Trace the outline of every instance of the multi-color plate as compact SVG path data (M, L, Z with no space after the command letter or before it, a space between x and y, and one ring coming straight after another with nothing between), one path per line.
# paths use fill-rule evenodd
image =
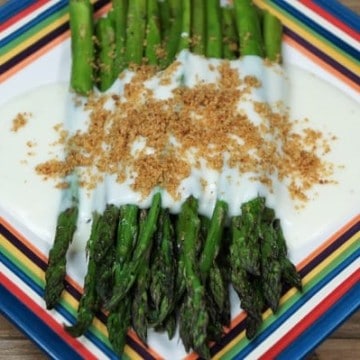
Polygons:
M302 358L360 306L360 217L359 212L355 217L349 218L330 236L323 239L311 249L297 265L303 279L304 289L301 294L294 289L287 289L282 296L280 311L274 316L270 310L263 313L264 323L257 337L251 342L246 339L244 329L245 313L241 313L235 318L221 342L212 346L211 351L214 359L270 358L289 359ZM62 324L65 320L74 321L81 288L71 278L67 278L66 291L62 301L55 311L47 312L43 302L44 274L47 264L47 254L40 252L35 240L4 215L0 220L0 311L37 343L50 357L57 359L117 359L107 339L104 314L99 314L90 330L81 338L73 339L64 330ZM67 81L69 76L67 69L70 57L69 46L68 0L8 0L0 2L0 95L0 104L16 95L33 87L57 81ZM354 98L360 97L360 18L333 0L254 0L257 4L275 13L285 24L284 49L285 61L290 61L317 73ZM157 348L146 348L130 331L123 358L140 359L152 359L165 358ZM94 0L97 17L108 10L110 0ZM190 354L187 359L196 359L196 354Z

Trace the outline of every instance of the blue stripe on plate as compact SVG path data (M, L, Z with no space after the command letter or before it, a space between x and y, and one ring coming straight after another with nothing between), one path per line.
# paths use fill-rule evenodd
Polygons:
M36 0L7 0L4 4L0 5L0 23L7 21L9 19L14 15L19 12L23 10L27 7L36 2Z
M322 7L326 11L346 24L360 33L360 16L347 7L340 3L336 0L313 0L314 3Z
M17 276L37 294L43 298L44 294L44 289L37 284L24 272L15 264L8 259L7 257L0 253L0 261L13 273ZM118 357L107 344L104 343L91 332L87 331L84 335L97 347L103 352L111 359L118 359ZM70 314L66 308L59 303L55 308L57 312L63 316L67 320L74 325L76 318L71 314Z
M305 15L289 4L281 0L270 0L280 8L284 9L288 13L293 16L297 19L302 23L320 35L328 41L352 57L355 61L359 62L360 57L360 53L359 49L354 48L345 42L340 38L336 36L318 24L313 20Z
M360 249L357 250L346 258L346 259L330 272L312 288L307 292L302 295L291 307L282 314L276 317L276 320L265 329L257 336L242 350L238 353L234 359L242 359L255 349L258 346L278 328L284 322L309 300L335 277L340 273L360 256ZM308 352L312 349L309 345ZM319 336L323 336L320 333Z
M349 317L360 308L360 283L357 283L340 299L320 317L306 330L278 355L277 360L283 360L303 358L313 349L317 347L317 346Z
M66 359L77 360L82 360L83 358L70 346L50 327L20 301L6 288L0 284L0 312L12 322L33 341L45 352L52 358L60 360Z
M42 12L37 16L33 19L25 24L21 27L15 31L11 33L6 37L2 40L0 42L0 47L4 46L24 33L40 22L44 20L48 17L67 6L68 6L68 2L67 0L63 0L59 2L58 2L49 8Z

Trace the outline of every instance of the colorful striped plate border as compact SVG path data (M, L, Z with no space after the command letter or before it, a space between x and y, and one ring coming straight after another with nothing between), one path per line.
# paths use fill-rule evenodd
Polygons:
M304 357L360 306L360 214L345 222L339 230L323 241L297 265L303 280L304 290L301 294L292 288L284 290L279 311L275 316L269 309L263 313L263 325L257 337L250 343L245 336L245 316L242 312L235 318L221 341L212 345L211 352L214 359L292 359ZM12 321L44 350L53 359L116 359L107 338L104 313L99 313L89 331L80 339L73 339L63 329L63 322L74 322L81 289L71 278L66 278L66 291L60 304L52 311L45 310L43 299L44 275L47 265L47 258L36 246L30 236L25 236L4 217L0 217L0 312ZM254 0L258 5L276 14L285 25L285 48L296 56L306 58L312 66L322 69L334 82L351 96L358 97L360 92L360 18L333 0ZM68 0L0 0L0 74L0 84L5 84L62 44L69 37ZM133 332L129 332L123 359L163 359L158 350L144 347ZM93 0L97 16L101 16L110 6L110 0ZM197 359L196 354L189 354L186 359Z

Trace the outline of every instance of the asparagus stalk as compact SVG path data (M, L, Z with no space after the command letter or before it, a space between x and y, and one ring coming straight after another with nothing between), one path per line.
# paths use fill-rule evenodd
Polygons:
M131 309L132 297L128 295L123 300L116 308L115 311L111 312L107 319L107 328L109 336L109 340L114 350L118 355L122 355L126 342L126 335L131 324Z
M119 209L115 205L109 204L111 205L107 205L103 213L100 217L99 221L100 225L99 227L97 240L93 243L94 251L94 259L97 263L101 263L109 249L114 243L118 220L119 214Z
M78 209L77 202L75 202L72 207L70 207L60 213L58 217L54 244L49 254L49 258L48 267L45 273L45 279L46 283L44 296L47 308L52 310L59 300L64 287L64 281L66 274L66 253L71 242L76 228L76 223L78 215Z
M208 285L209 283L210 292L214 301L217 306L219 310L219 311L223 309L225 302L226 290L224 289L225 285L221 271L218 265L219 264L214 263L211 268L209 272Z
M221 7L222 22L223 42L223 54L225 59L233 60L237 58L238 44L238 37L236 31L236 27L234 15L232 7L228 6L223 6L225 7Z
M72 60L71 75L71 88L80 94L86 95L93 89L93 82L94 47L92 38L94 33L92 16L93 12L92 6L88 0L71 0L69 4L71 39ZM78 186L76 182L71 180L70 191L70 195L73 199L73 204L58 216L56 233L53 247L49 254L49 265L45 275L46 286L44 295L47 308L50 309L54 307L60 298L64 285L64 280L66 273L66 254L76 228L76 222L78 214L77 194L74 194L74 190ZM66 192L65 197L68 196Z
M88 243L88 253L89 259L87 273L84 282L84 291L80 300L78 310L77 321L74 325L65 327L65 330L75 337L82 335L88 328L91 324L96 311L99 309L99 298L96 289L96 285L98 270L97 262L95 260L95 245L98 239L99 233L101 226L101 215L96 212L93 216L93 220L90 237Z
M103 303L109 300L112 294L113 280L113 266L115 259L115 244L110 246L103 259L99 264L99 269L98 271L99 275L97 280L96 289L97 293L100 298L102 303Z
M111 294L112 276L113 275L112 266L115 256L115 238L119 215L119 209L113 205L107 205L99 220L100 224L98 238L94 244L94 259L97 264L98 269L97 292L102 301L107 301Z
M279 254L277 250L277 242L275 230L265 222L260 225L262 234L261 249L261 261L262 285L264 296L274 313L277 311L278 306L281 294L281 268L279 260Z
M205 20L205 0L190 1L192 6L191 13L191 48L193 53L201 55L205 54L206 39L205 26L206 25Z
M149 291L155 310L151 320L155 326L162 323L168 317L170 313L175 307L175 268L176 262L174 254L174 247L173 243L174 231L170 220L170 216L168 211L162 208L159 218L158 230L155 239L154 256L152 257L150 285Z
M247 55L254 55L263 56L263 46L262 39L260 22L258 16L256 8L251 0L234 0L237 28L239 36L240 48L240 55L244 56Z
M119 286L121 279L121 271L124 263L130 259L132 251L136 243L138 234L138 216L139 210L137 206L133 205L124 205L120 207L119 222L117 236L115 260L113 268L114 276L113 288ZM110 342L117 354L122 354L125 344L127 331L131 323L131 296L127 295L114 309L110 311L107 321L107 328Z
M132 325L139 338L146 344L147 339L148 319L149 307L148 302L149 270L149 259L151 251L151 244L150 247L147 249L143 259L139 267L138 273L134 287L131 308ZM139 237L141 237L145 229L145 225L148 214L147 210L143 209L140 211Z
M72 60L71 75L71 86L73 90L82 95L86 95L93 90L94 50L93 37L94 33L93 18L93 9L89 0L70 0L69 4L71 39Z
M147 13L146 0L130 0L128 6L127 24L126 31L126 47L125 54L126 64L141 64L143 60L144 50L144 44L146 29Z
M185 49L189 49L190 42L191 22L191 1L189 0L182 0L182 24L180 37L180 41L179 45L178 52Z
M273 224L274 224L274 228L276 233L277 243L279 250L280 265L282 270L282 277L285 281L287 283L291 286L295 286L298 290L302 291L302 284L300 276L295 267L290 261L287 256L287 252L286 243L281 227L280 220L276 219Z
M260 250L259 241L260 231L259 227L261 218L261 214L264 207L264 198L259 197L242 205L242 212L241 216L233 225L233 231L236 230L234 234L237 238L233 238L233 245L236 249L238 258L236 260L241 268L255 275L260 275Z
M206 30L207 35L206 44L206 56L209 57L222 58L223 50L222 44L223 44L221 19L220 4L219 0L206 0L206 19L207 23Z
M157 220L159 215L161 204L161 196L159 192L153 196L152 204L147 217L144 223L144 230L139 235L138 243L134 250L131 260L125 263L119 274L119 281L114 288L114 292L112 297L106 306L111 311L126 295L136 280L141 268L141 264L144 260L148 251L151 246L153 236L156 230Z
M224 224L227 215L228 207L227 203L219 199L216 203L210 223L208 232L200 259L200 263L199 268L204 279L207 275L218 253L223 235Z
M115 281L120 282L119 277L121 272L121 268L124 263L130 258L132 251L136 243L138 234L138 216L139 210L138 206L134 205L124 205L120 207L120 212L118 229L117 234L117 254L114 272L117 277Z
M149 64L154 65L158 65L158 52L161 42L161 36L159 18L159 11L158 0L147 0L147 12L148 18L146 38L146 43L145 54Z
M184 308L192 313L192 317L185 321L191 321L189 325L185 326L186 330L190 326L191 330L191 335L186 335L193 337L189 343L202 357L209 357L208 348L204 346L207 340L207 329L209 321L209 317L206 310L205 295L205 289L197 273L196 266L196 243L198 239L200 228L200 221L197 212L198 203L195 198L189 197L182 206L179 216L178 235L178 240L182 245L182 251L181 256L184 266L184 273L186 285L187 297L186 304L191 307L191 310ZM184 342L187 342L186 337Z
M277 62L281 62L281 55L282 33L282 26L281 22L277 18L267 11L265 11L263 17L263 37L264 41L265 55L270 61Z
M97 23L95 27L95 32L98 44L97 47L97 59L96 63L97 69L97 85L100 91L105 91L110 88L114 81L115 38L115 34L112 22L109 17L104 18L100 18Z
M172 18L170 9L169 0L165 0L161 1L158 1L159 10L160 22L160 28L162 36L162 40L167 41L171 25Z
M248 316L246 332L248 338L252 338L255 334L262 321L261 314L263 306L263 301L257 278L247 272L243 263L243 256L247 256L243 252L243 247L247 246L244 241L243 222L242 216L232 217L232 240L230 248L231 282L241 301L241 307L246 311Z
M80 300L78 311L78 316L76 324L70 327L66 327L66 329L71 335L76 337L82 335L90 325L96 312L100 307L100 297L97 288L97 281L104 275L99 271L104 268L101 266L110 248L113 244L118 218L118 209L113 205L108 205L102 215L96 212L93 215L93 222L90 237L88 242L89 262L84 284L84 292Z
M161 62L161 67L164 68L170 65L174 59L179 48L180 38L181 33L182 29L182 16L178 15L182 13L182 1L177 1L171 4L172 13L174 14L174 19L170 29L167 43L165 47L166 54L165 58Z
M124 70L126 65L125 58L126 31L127 23L127 18L128 0L112 0L113 8L113 13L115 28L115 54L113 72L113 77L114 79L118 77L120 73Z

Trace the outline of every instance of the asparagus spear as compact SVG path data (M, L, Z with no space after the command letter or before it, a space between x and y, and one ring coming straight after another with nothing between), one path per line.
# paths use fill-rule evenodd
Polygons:
M97 263L101 263L109 249L114 243L116 230L117 228L119 213L119 209L114 205L108 204L105 209L99 220L100 225L99 227L97 240L93 243L94 251L94 259Z
M115 281L120 282L121 267L130 257L133 249L136 243L138 234L138 216L139 210L138 206L134 205L124 205L120 207L120 212L118 229L117 234L117 252L116 261L114 269L115 275L116 276Z
M171 224L169 212L162 208L159 218L158 230L155 239L154 253L151 266L150 273L151 274L149 291L155 310L151 320L155 326L161 323L167 318L169 314L175 307L175 269L176 261L174 258L174 252L173 243L174 231Z
M182 24L180 37L180 41L178 50L179 52L184 49L189 49L190 42L191 22L191 1L189 0L182 0Z
M78 213L78 208L76 202L73 206L68 208L60 213L58 217L54 244L49 254L49 258L48 267L45 273L45 279L46 283L44 295L47 309L52 309L58 301L64 288L64 281L66 274L66 252L71 242L76 228L76 224Z
M206 277L218 253L223 235L224 223L227 215L228 207L227 203L221 200L217 200L214 211L212 216L204 246L200 259L200 263L199 267L203 278L207 278Z
M97 49L97 59L96 63L97 69L97 85L100 91L105 91L110 88L114 81L114 72L115 38L115 34L112 22L109 17L105 17L99 19L95 27L95 32L98 44Z
M145 38L147 14L146 0L130 0L128 6L127 24L126 31L126 47L125 54L126 64L141 64L143 59L144 49L143 47Z
M281 293L281 268L279 260L279 255L277 249L277 243L275 230L265 222L260 225L262 234L261 249L261 266L263 289L264 296L274 313L277 311L278 306Z
M100 298L102 303L103 303L109 300L112 294L113 282L113 266L115 259L115 244L113 244L108 250L102 260L99 264L99 269L98 271L99 275L97 280L96 289L97 293Z
M209 272L208 285L209 283L210 292L212 295L212 297L219 310L223 309L225 302L226 290L224 289L225 285L221 271L219 267L216 263L214 263L211 268Z
M148 17L146 39L146 43L145 54L149 64L154 65L158 65L158 54L157 52L160 46L161 42L161 36L159 18L159 11L158 0L147 0L147 13Z
M265 52L266 57L271 61L277 62L281 62L281 55L282 33L282 25L280 21L274 16L267 11L265 11L263 17L263 33Z
M164 0L162 1L158 1L159 10L160 22L160 28L162 36L162 40L167 41L171 25L171 21L172 21L170 8L168 0Z
M191 12L191 48L194 53L201 55L205 54L206 37L205 28L205 3L204 5L205 0L193 0L191 3L192 7Z
M71 335L76 337L82 335L90 325L96 312L100 307L100 297L97 290L97 281L102 275L99 269L102 269L101 265L109 249L113 244L118 218L118 209L113 205L108 205L102 215L96 212L93 215L93 222L90 237L88 243L89 262L84 284L84 292L80 300L78 311L78 316L76 324L74 326L66 327L66 329Z
M302 291L302 285L301 278L294 265L290 261L287 256L287 252L286 243L281 227L280 220L276 219L274 222L274 227L276 234L277 243L279 250L279 257L282 274L282 278L291 286L295 286L298 290Z
M206 20L207 24L206 29L207 36L206 41L206 56L209 57L222 58L223 49L222 46L223 42L221 21L220 2L217 0L206 0Z
M118 355L122 355L126 342L126 335L131 324L131 309L132 297L128 295L123 300L116 308L113 312L111 312L107 319L107 327L109 336L109 340L114 350Z
M149 275L150 271L149 266L149 259L151 251L151 244L150 247L147 249L143 259L139 267L138 273L134 287L131 308L132 325L139 338L145 343L147 339L148 319L149 308L148 301L148 297ZM148 214L147 210L142 209L140 213L139 233L139 237L141 237L144 231L146 221Z
M261 31L260 23L257 11L254 5L251 0L234 0L237 28L239 34L240 50L240 55L244 56L247 55L254 55L263 56L263 49Z
M133 205L124 205L120 207L119 222L117 236L116 251L113 269L114 275L114 280L113 287L117 287L121 281L121 270L125 262L128 261L131 256L132 251L136 243L138 234L138 216L139 210L137 206ZM131 323L131 296L127 295L109 314L107 320L107 328L110 342L117 354L122 354L125 344L127 331Z
M197 273L196 267L196 243L198 239L200 227L200 221L197 212L198 203L196 199L190 196L185 202L182 207L179 215L178 236L178 240L182 245L182 251L181 256L184 266L184 273L186 285L187 297L186 302L191 302L191 312L196 315L189 319L192 332L191 334L192 340L190 341L193 348L203 357L208 357L208 348L205 347L207 338L207 329L209 321L209 317L206 310L205 295L205 289L201 282L201 280Z
M168 40L165 47L166 52L166 56L161 62L161 67L164 68L170 65L174 59L179 48L180 38L182 27L182 16L178 15L182 13L182 1L177 1L171 4L172 11L174 15L174 20L171 26L169 33Z
M240 267L252 274L256 275L260 275L260 265L259 226L261 218L261 214L264 207L264 198L259 197L242 205L242 215L233 225L233 230L237 229L234 234L237 238L233 240L233 248L236 247L237 257L236 262L238 262Z
M89 0L70 0L69 4L71 39L72 60L71 75L71 88L81 95L87 95L93 88L94 49L93 38L94 33L93 18L93 9Z
M72 326L66 326L65 330L75 337L82 335L88 328L91 324L95 313L99 308L99 298L96 289L96 285L98 269L95 257L94 247L98 239L99 233L101 226L101 216L99 213L95 212L93 216L93 220L90 237L88 243L88 251L89 259L87 273L84 282L84 291L80 300L79 304L76 324Z
M209 322L207 330L207 341L210 342L212 341L219 342L223 333L223 329L221 321L221 311L220 309L215 302L214 299L209 292L207 292L206 301L206 305L207 311L209 315Z
M221 6L222 23L223 41L223 54L225 59L233 60L237 57L238 45L238 39L237 35L236 30L235 20L233 12L233 8L229 6Z
M193 343L192 330L193 332L192 325L192 319L194 316L191 305L191 298L187 295L184 300L180 303L179 312L179 334L185 348L186 352L188 352L194 347Z
M161 206L161 197L160 193L156 193L153 198L151 208L144 224L144 230L140 233L137 245L132 256L131 260L125 263L119 274L119 280L114 288L114 292L112 297L106 305L107 308L111 310L124 298L134 283L139 273L141 266L141 264L146 256L148 250L151 246L153 236L156 230L156 226Z
M112 0L113 10L113 14L115 26L115 55L113 71L113 77L114 79L118 77L120 73L124 70L126 65L125 58L126 31L127 23L127 16L128 0Z
M119 215L119 209L113 205L107 205L99 220L99 229L98 238L94 244L94 259L97 264L98 270L97 292L100 298L104 301L108 300L109 296L111 295L112 275L113 275L112 266L115 256L115 238Z
M243 247L246 246L243 241L243 225L242 216L232 217L232 240L230 248L231 281L234 288L238 294L241 301L241 307L247 312L248 316L247 336L250 338L255 334L256 330L261 323L261 312L263 304L262 299L259 292L255 292L254 277L249 274L244 267L242 256L247 256L243 254Z

